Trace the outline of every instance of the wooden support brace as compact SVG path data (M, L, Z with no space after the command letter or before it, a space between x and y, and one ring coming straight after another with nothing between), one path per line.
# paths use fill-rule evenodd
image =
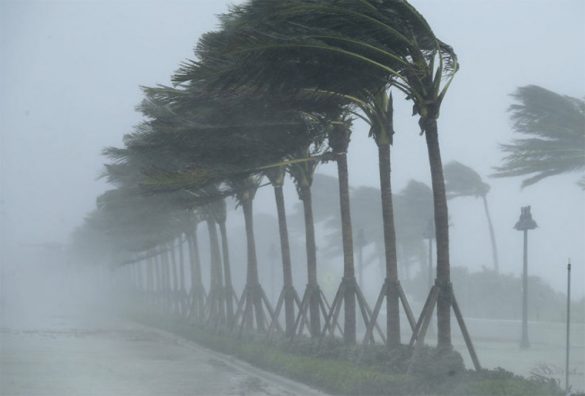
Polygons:
M373 323L373 327L377 330L379 335L385 344L385 337L380 327L377 322L377 315L374 319L373 313L369 307L365 298L361 290L356 283L356 292L361 305L364 307L369 317L369 323L365 322L367 327L370 327ZM373 334L372 336L372 342L374 342Z
M283 288L279 296L275 310L274 316L271 322L267 331L267 336L270 336L271 333L274 327L275 327L274 322L278 320L284 301L285 288Z
M428 308L427 313L424 318L418 335L416 341L416 346L424 345L424 341L429 324L432 318L433 311L438 299L439 291L437 287L432 293L430 304Z
M249 315L253 314L252 309L252 305L250 302L250 294L248 290L246 289L242 297L241 301L244 301L245 308L244 309L241 322L239 328L238 334L238 338L241 338L242 332Z
M260 288L261 296L263 301L270 316L271 320L271 326L273 322L274 323L275 323L278 330L278 331L282 331L282 327L280 325L276 316L266 295L266 294L262 288Z
M384 298L386 294L386 282L385 282L379 293L370 322L366 329L366 333L363 342L365 345L369 339L373 341L373 334L374 323L376 323Z
M325 316L326 320L322 331L321 338L326 334L329 329L330 335L333 336L334 334L334 327L332 321L333 315L334 317L340 307L340 302L343 291L344 293L345 285L343 281L338 288L332 303L332 307L329 311Z
M481 371L481 366L469 334L462 315L455 297L453 292L451 298L452 303L452 307L463 336L468 350L476 371Z
M306 311L308 307L308 287L304 292L300 307L299 312L295 321L294 328L295 330L294 334L301 335L305 326L308 321L306 315Z
M436 293L437 288L434 284L431 289L428 295L422 310L418 320L413 331L413 333L408 345L412 347L417 339L419 332L428 310L432 300L434 294Z
M325 318L327 314L331 309L331 308L328 303L327 299L323 292L319 289L320 297L320 304L323 317ZM343 336L343 331L341 327L338 322L336 317L334 317L334 322L341 335Z
M247 288L245 287L239 300L234 318L234 324L239 322L240 315L244 314L243 313L242 311L244 308L244 304L246 300Z
M416 325L416 320L411 308L406 298L406 296L401 284L398 284L398 287L399 297L402 303L404 309L411 328L414 332L414 329Z

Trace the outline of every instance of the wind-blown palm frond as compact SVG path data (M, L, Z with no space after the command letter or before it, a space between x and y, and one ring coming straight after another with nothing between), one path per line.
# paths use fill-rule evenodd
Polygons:
M458 66L456 56L451 48L437 39L423 17L405 1L359 1L342 0L314 1L310 0L290 1L256 0L237 8L222 18L222 31L210 33L201 39L197 48L198 61L188 61L175 74L174 81L179 84L205 80L213 90L231 90L246 86L253 87L259 92L311 92L321 95L328 93L345 99L368 115L372 125L378 121L371 115L377 111L370 108L373 100L391 85L401 90L415 102L415 113L427 118L437 117L441 101Z
M502 165L496 167L495 177L527 176L532 175L522 182L522 187L528 186L548 177L568 172L581 171L585 170L585 100L564 96L535 85L518 88L512 96L520 102L509 107L514 130L518 133L532 137L515 139L511 143L499 145L505 154Z

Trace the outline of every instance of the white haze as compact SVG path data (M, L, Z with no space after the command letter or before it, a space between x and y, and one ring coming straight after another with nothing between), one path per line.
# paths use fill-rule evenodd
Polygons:
M2 261L12 261L23 251L42 243L66 243L71 232L95 205L95 197L109 187L98 178L104 159L99 153L104 146L121 145L123 133L130 132L141 116L133 110L141 98L140 85L169 84L169 78L182 60L193 57L192 49L199 35L218 26L215 15L228 9L225 1L1 1L0 6L0 126ZM583 48L585 4L582 0L470 1L411 1L426 17L439 36L455 48L462 65L444 104L439 125L444 163L454 159L474 168L486 178L501 158L497 145L514 138L506 110L511 103L509 95L518 86L535 84L560 93L582 98L585 94L585 58ZM576 173L545 180L521 191L519 179L487 179L493 188L489 195L498 240L502 272L519 274L521 266L521 234L512 229L522 206L530 204L539 228L530 233L530 273L540 276L559 291L564 289L566 261L570 256L574 264L575 296L582 297L585 292L585 217L584 192L575 185ZM450 202L452 264L478 270L491 265L488 235L480 202L469 197ZM396 193L412 178L429 182L426 148L409 105L397 95L393 168L393 188ZM377 153L364 125L357 123L350 150L350 184L378 186ZM258 194L257 210L273 214L272 192L267 190ZM296 197L290 183L287 187L288 203L292 207ZM333 165L323 165L319 172L335 175Z

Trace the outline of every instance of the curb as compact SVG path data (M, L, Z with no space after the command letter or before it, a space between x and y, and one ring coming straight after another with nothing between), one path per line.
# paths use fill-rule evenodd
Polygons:
M272 373L256 367L246 362L229 355L210 349L195 342L184 338L165 330L147 326L137 322L132 321L133 324L158 334L164 337L172 339L179 344L188 346L192 348L201 350L211 355L218 360L230 367L261 378L267 381L275 383L299 395L308 396L329 396L325 392L315 389L309 386L274 373Z

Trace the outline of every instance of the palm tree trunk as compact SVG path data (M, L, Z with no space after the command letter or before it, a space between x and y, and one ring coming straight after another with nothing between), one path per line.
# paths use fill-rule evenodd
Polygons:
M147 260L147 301L151 310L156 302L155 278L155 266L156 261L155 261L151 251Z
M227 237L226 222L222 220L219 224L222 246L222 253L224 268L225 299L227 314L228 326L232 326L233 322L234 313L233 300L233 287L231 275L231 267L229 254L228 235Z
M394 287L398 282L397 254L396 249L396 236L393 212L393 200L391 186L391 165L390 144L380 143L378 145L380 181L383 223L386 269L386 277L390 285L386 299L387 327L387 345L393 347L400 344L400 330L399 297L398 290Z
M165 310L169 310L171 305L170 292L171 287L170 280L170 271L169 266L168 253L165 247L161 245L160 249L161 249L162 258L161 263L162 261L163 286L164 293L164 306Z
M171 259L171 272L172 278L171 291L170 293L173 310L178 311L177 290L178 292L178 273L176 257L175 250L175 240L168 243L168 247Z
M527 311L528 307L528 278L527 274L528 256L527 258L528 250L528 230L523 230L523 262L522 285L522 334L521 338L520 347L523 349L529 348L530 344L528 338L528 327L527 323L528 315Z
M179 304L179 312L182 316L186 314L186 310L185 283L186 279L185 278L184 259L183 240L183 233L179 234L177 247L179 255L178 259L179 277L179 282L178 286L177 293Z
M347 155L345 151L337 154L337 162L339 185L339 192L341 219L342 238L344 261L344 278L352 286L345 289L344 304L344 312L345 316L344 325L344 340L346 344L355 344L356 340L356 292L353 286L356 284L355 279L355 274L353 244L352 227L350 207Z
M149 256L146 260L146 290L149 295L149 299L153 289L153 260L149 252Z
M129 287L131 290L129 291L134 291L131 289L135 289L136 287L134 271L134 264L128 264L126 267L128 273Z
M487 221L489 230L490 237L492 250L492 254L494 265L494 269L496 273L499 273L499 265L498 254L494 231L490 213L487 201L486 195L483 195L482 198Z
M285 207L283 189L282 185L274 185L275 200L276 202L279 227L282 260L283 272L283 283L285 291L292 290L293 284L291 258ZM286 292L284 296L285 312L285 333L287 337L292 337L295 331L294 326L295 319L294 314L294 297L292 293Z
M319 308L319 301L320 297L318 292L317 271L316 245L315 238L314 220L312 208L312 199L310 186L301 186L301 194L303 202L306 237L307 270L308 276L308 288L310 292L309 310L310 322L310 331L312 337L318 337L321 330Z
M254 305L257 327L260 331L264 329L264 315L261 298L261 292L258 277L258 268L253 221L253 203L251 198L241 200L244 213L247 243L247 285L246 287L251 289L252 304Z
M432 183L434 207L437 259L437 279L439 290L439 296L437 304L437 313L438 347L452 348L450 314L452 292L450 278L449 238L448 219L448 211L442 163L438 137L437 119L427 119L426 124L425 133L429 159Z
M192 310L197 312L198 318L199 320L203 311L204 301L202 301L203 295L203 290L202 277L197 235L197 226L196 224L194 230L188 233L189 237L189 243L188 245L191 268L191 291L193 300L192 302Z
M211 260L210 279L210 295L213 299L211 302L212 306L211 311L214 311L219 317L221 323L225 320L225 307L223 303L223 298L224 294L222 284L222 273L219 242L215 222L210 219L206 221L208 229L210 241Z
M142 262L138 262L136 263L135 264L135 281L136 287L138 292L142 291L143 285Z
M181 234L178 240L178 245L179 261L178 266L179 264L179 283L178 290L182 293L185 289L185 279L184 260L183 241L181 240L182 236L182 234Z
M154 247L155 253L154 258L155 278L155 289L156 303L160 306L162 302L163 296L163 288L162 263L162 259L160 253L156 247Z

